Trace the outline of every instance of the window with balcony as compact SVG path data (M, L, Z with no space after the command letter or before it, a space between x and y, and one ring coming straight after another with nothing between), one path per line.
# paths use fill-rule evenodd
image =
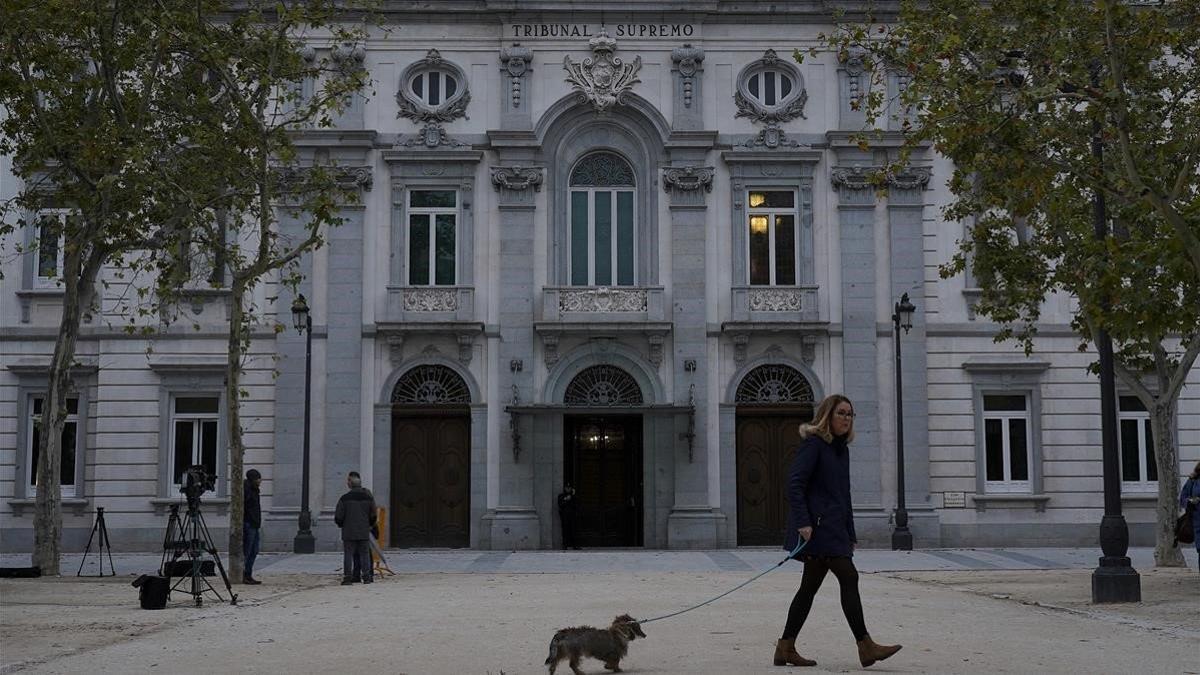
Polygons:
M407 237L408 285L413 286L452 286L457 283L458 219L458 193L454 190L411 190L408 194L408 228Z
M573 169L570 176L568 247L569 252L568 273L571 286L631 286L636 284L636 262L637 251L635 213L636 186L632 167L625 159L612 152L596 152L585 156Z
M747 248L749 280L751 286L797 285L797 263L800 254L797 227L796 195L794 190L751 190L748 194Z

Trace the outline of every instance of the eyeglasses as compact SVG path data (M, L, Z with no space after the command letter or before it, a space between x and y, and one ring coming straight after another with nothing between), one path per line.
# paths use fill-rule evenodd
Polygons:
M856 417L856 414L853 412L844 412L838 411L833 414L839 417L847 419L852 419Z

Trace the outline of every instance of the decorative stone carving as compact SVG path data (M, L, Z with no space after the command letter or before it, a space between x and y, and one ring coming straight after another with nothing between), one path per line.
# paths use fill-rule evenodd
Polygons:
M799 117L804 118L804 107L808 97L801 74L798 68L784 59L780 59L774 50L768 48L762 58L750 64L739 73L735 98L735 104L739 110L734 117L747 117L755 122L770 125L788 121ZM794 88L780 99L776 105L766 105L760 102L750 89L750 77L763 71L778 71L786 74L794 79Z
M834 167L831 172L831 182L834 188L839 190L843 188L855 190L860 190L874 187L873 174L880 172L880 167L862 166L855 167Z
M458 310L458 294L455 288L405 288L403 292L403 310L411 312L453 312Z
M510 79L510 88L511 104L514 109L519 109L523 95L521 82L524 75L532 70L530 65L533 55L532 50L517 43L513 43L511 47L501 49L500 58L503 65L501 69Z
M628 64L613 55L618 43L602 28L599 33L588 42L594 57L585 59L582 63L573 63L569 55L564 57L563 67L568 74L566 79L580 95L583 102L589 102L596 108L597 112L604 113L617 104L623 103L624 97L640 79L636 76L642 66L640 56L635 58L633 62Z
M810 335L804 335L801 340L801 355L802 359L806 365L812 366L815 361L816 349L816 338Z
M331 53L331 59L343 72L353 72L362 70L364 68L365 56L365 49L362 45L351 42L343 42L334 47Z
M465 115L465 111L470 101L470 94L465 73L456 65L442 58L437 49L430 49L425 58L412 63L402 72L397 99L399 106L398 117L408 118L416 122L449 122ZM457 88L453 93L435 105L424 103L411 89L410 84L415 76L422 73L448 72L456 79Z
M684 106L690 108L692 103L694 85L693 81L705 56L702 48L694 47L689 43L685 43L682 47L675 48L672 52L672 58L682 78Z
M458 355L458 360L465 365L470 364L473 356L473 349L475 338L473 334L469 333L458 333L457 338L458 346L459 350Z
M755 136L749 139L740 144L741 147L754 148L763 148L774 149L780 147L800 147L802 144L800 142L787 138L786 133L776 124L770 123Z
M373 169L369 166L331 166L322 168L329 171L339 187L345 189L351 189L355 188L368 191L373 187ZM281 188L286 191L302 184L311 179L314 168L301 166L277 167L276 172Z
M711 192L713 179L715 172L714 167L687 167L670 167L663 170L663 188L665 192L673 188L680 191L695 191L702 188L707 192Z
M401 335L389 335L387 339L389 361L392 367L398 367L403 361L403 349L404 337Z
M734 347L734 358L735 364L740 365L744 363L747 357L747 350L750 336L746 333L737 333L732 335Z
M606 312L646 312L648 305L648 294L645 289L633 288L627 289L603 287L599 288L563 289L559 294L559 309L560 313L573 312L593 313Z
M656 367L660 366L663 360L664 336L660 334L648 335L649 351L648 359L650 363Z
M889 177L889 186L900 189L925 189L931 178L931 169L928 167L907 167L900 172Z
M802 308L803 290L796 288L774 288L770 287L760 288L751 287L748 293L749 310L756 312L799 312Z
M469 404L471 400L470 391L462 377L446 366L438 365L422 365L411 369L400 378L393 390L391 399L392 403L416 405L448 405Z
M851 109L858 110L861 106L860 98L862 94L862 76L865 71L865 52L861 50L854 50L847 52L842 64L847 74L848 96L848 104Z
M492 167L491 171L492 181L497 189L506 189L516 191L522 191L532 188L535 192L540 190L544 180L544 173L541 167L523 167L519 165L509 167Z
M557 363L559 356L558 352L559 336L555 334L547 333L542 334L544 362L548 367Z
M410 147L423 146L429 148L434 148L443 146L450 147L464 147L468 144L449 137L440 123L429 121L425 125L420 134L397 141L394 147Z

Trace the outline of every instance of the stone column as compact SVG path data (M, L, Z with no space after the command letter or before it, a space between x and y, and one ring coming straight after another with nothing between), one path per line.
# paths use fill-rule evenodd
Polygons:
M720 515L712 510L709 492L709 463L719 461L718 447L708 442L707 427L709 369L689 365L709 362L707 351L706 297L708 272L706 264L706 195L712 191L713 167L690 164L677 164L663 170L662 184L669 197L671 235L673 354L670 371L674 374L673 387L676 405L692 405L695 413L674 416L675 442L674 502L668 520L667 544L668 548L715 548L720 538Z
M867 179L874 167L835 167L831 175L831 181L838 194L838 221L841 251L840 269L842 292L843 360L844 393L853 401L856 413L854 451L851 455L851 478L855 502L877 506L881 501L881 468L879 386L877 374L877 308L875 231L874 226L875 188Z
M890 234L891 262L891 305L897 302L903 293L908 293L911 301L916 307L911 332L901 335L905 465L905 498L910 517L909 527L917 541L936 542L939 536L930 503L926 328L929 306L924 300L923 218L924 212L924 192L932 174L928 167L910 167L890 178L887 209Z
M539 192L545 176L543 168L506 162L502 152L500 165L491 168L491 180L498 193L499 220L495 231L501 239L499 259L501 286L498 290L500 343L498 351L501 400L493 402L491 412L509 419L503 408L511 399L508 392L515 392L518 400L527 403L533 400L534 384L533 380L534 300L537 290L534 286L534 229L535 193ZM538 514L534 504L534 485L537 474L533 449L535 417L524 415L518 418L520 436L523 440L521 453L514 456L512 435L502 433L499 448L499 500L497 508L483 516L484 527L488 528L490 545L493 549L537 549L542 545Z
M363 411L361 396L363 303L363 230L364 214L361 209L344 209L341 215L345 220L341 226L327 230L329 279L325 280L330 305L324 309L328 324L324 365L326 381L324 410L327 422L323 441L313 438L313 444L323 442L325 459L323 476L310 469L310 480L324 480L324 507L332 509L345 490L345 477L350 470L360 470L362 439L360 431ZM314 361L314 372L319 368Z

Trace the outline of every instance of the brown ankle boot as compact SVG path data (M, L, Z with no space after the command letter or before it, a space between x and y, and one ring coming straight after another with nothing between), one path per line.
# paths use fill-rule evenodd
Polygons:
M780 639L777 643L774 655L774 665L779 666L787 665L806 666L815 666L816 662L812 660L804 658L796 651L794 646L795 640Z
M901 645L880 645L874 642L869 635L862 640L857 642L860 661L863 667L869 667L877 661L881 661L886 659L898 652L902 647Z

